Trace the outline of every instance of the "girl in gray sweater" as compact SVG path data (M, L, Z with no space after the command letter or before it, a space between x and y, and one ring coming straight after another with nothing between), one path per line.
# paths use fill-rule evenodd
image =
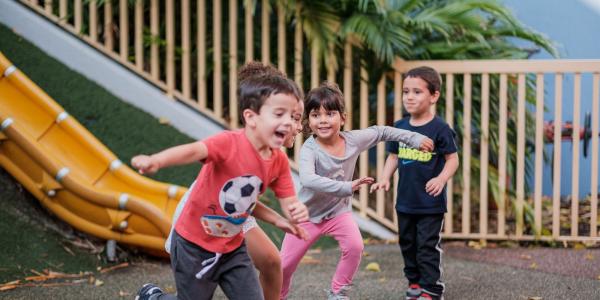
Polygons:
M346 119L343 96L337 84L324 82L321 86L310 91L306 97L305 106L308 113L307 124L312 134L301 148L299 166L301 187L298 198L308 207L310 221L299 224L310 236L307 241L286 233L281 250L283 274L283 284L280 298L287 299L293 273L309 247L323 235L330 235L338 241L342 254L329 290L329 299L346 299L353 277L359 266L363 248L363 240L357 225L353 219L351 203L353 193L363 185L373 183L375 179L368 177L352 180L357 159L360 153L383 141L399 141L411 147L426 151L433 151L433 141L421 134L386 126L373 126L362 130L340 131Z

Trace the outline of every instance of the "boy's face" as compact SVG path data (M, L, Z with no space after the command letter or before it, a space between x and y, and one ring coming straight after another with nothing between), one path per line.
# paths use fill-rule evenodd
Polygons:
M437 91L432 95L427 87L428 85L426 81L418 77L408 77L404 80L403 89L403 97L402 97L404 109L412 115L420 115L429 112L431 106L435 104L439 97L439 92Z
M252 124L256 138L266 146L273 148L278 148L282 147L287 137L291 135L294 128L293 111L299 101L293 96L285 94L274 94L266 99L259 111L259 113L254 115Z
M302 132L303 127L302 122L301 123L304 110L304 105L303 101L297 101L294 109L292 114L293 120L291 133L286 137L284 144L285 147L290 148L294 146L295 139L296 135Z
M344 123L345 117L339 111L335 110L328 110L323 107L318 108L320 109L314 109L309 112L308 124L313 134L315 134L320 139L324 140L335 137L339 132Z

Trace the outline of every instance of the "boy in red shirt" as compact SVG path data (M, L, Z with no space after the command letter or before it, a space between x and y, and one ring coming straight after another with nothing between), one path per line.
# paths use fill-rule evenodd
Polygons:
M308 221L307 209L296 197L287 158L280 149L287 135L291 134L294 108L302 96L296 84L283 76L252 76L241 82L238 91L240 117L245 129L224 132L200 141L170 148L153 155L140 155L132 158L132 164L141 174L153 173L165 167L203 161L204 165L197 179L188 201L176 223L171 245L171 263L175 277L177 296L163 293L157 286L148 283L141 288L136 299L211 299L218 284L229 299L264 299L257 276L245 247L242 226L249 214L305 239L307 234L294 223ZM257 202L258 195L263 193L267 187L271 188L279 200L286 219Z

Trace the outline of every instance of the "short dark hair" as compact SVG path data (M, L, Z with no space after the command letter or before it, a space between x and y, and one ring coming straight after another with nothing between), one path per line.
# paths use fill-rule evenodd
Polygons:
M440 74L434 69L430 67L424 66L414 68L410 70L406 73L405 78L411 77L416 78L420 78L426 82L429 91L432 95L437 91L439 92L441 88L441 84L442 80Z
M254 76L273 75L284 77L288 77L282 72L276 68L271 65L266 64L256 61L251 61L246 63L239 69L238 74L238 81L240 82L246 79Z
M264 104L267 98L276 94L285 94L295 97L299 102L303 98L303 94L295 82L283 76L273 75L258 75L254 76L251 76L241 81L238 88L238 101L239 116L241 124L245 125L245 121L243 117L244 110L249 109L259 114L260 109Z
M322 107L327 110L332 111L337 111L341 114L345 113L345 107L343 94L336 83L324 81L320 86L309 91L306 97L305 102L305 111L309 113L314 110ZM308 119L308 114L304 117Z

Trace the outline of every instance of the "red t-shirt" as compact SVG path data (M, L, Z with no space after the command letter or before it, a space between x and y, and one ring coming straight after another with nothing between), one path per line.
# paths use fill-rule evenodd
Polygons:
M280 149L273 149L270 159L263 159L247 138L243 130L223 132L203 140L208 150L208 154L205 163L198 176L194 187L175 227L177 233L187 240L211 252L226 253L233 251L240 246L243 240L242 225L246 217L251 213L260 194L264 193L266 187L270 187L278 198L286 198L295 195L295 193L287 156Z

